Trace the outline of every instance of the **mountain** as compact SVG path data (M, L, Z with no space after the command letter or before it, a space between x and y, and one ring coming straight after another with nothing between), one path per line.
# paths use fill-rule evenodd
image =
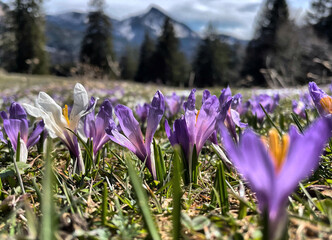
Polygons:
M77 61L79 56L80 45L84 35L88 19L88 13L69 12L63 14L46 16L46 27L47 49L50 54L53 63L68 63ZM147 11L141 14L121 20L110 18L112 26L112 30L113 46L116 54L119 58L123 53L126 47L130 46L134 48L139 48L144 39L145 31L155 40L160 36L165 18L168 17L167 13L155 6L151 6ZM192 58L197 46L202 38L199 35L184 24L174 19L170 18L175 30L176 35L179 39L181 49L189 59ZM225 35L221 35L221 39L226 42L240 43L240 40Z

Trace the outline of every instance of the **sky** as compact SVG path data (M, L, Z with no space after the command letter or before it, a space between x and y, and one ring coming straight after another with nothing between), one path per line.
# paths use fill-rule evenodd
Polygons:
M190 28L199 33L202 33L209 22L211 22L217 30L221 33L227 34L241 39L248 40L252 37L255 25L255 20L264 0L161 0L157 1L145 0L106 0L105 12L111 17L120 20L124 18L142 13L148 9L151 4L157 5L166 12L173 18L188 25ZM55 14L71 11L88 12L88 0L44 0L44 11L48 14ZM295 19L300 23L304 21L304 15L310 4L310 0L287 0L289 7L291 17Z

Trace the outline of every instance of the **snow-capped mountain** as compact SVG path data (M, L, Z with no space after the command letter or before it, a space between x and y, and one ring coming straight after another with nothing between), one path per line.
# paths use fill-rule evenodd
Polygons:
M63 14L46 16L46 26L47 48L50 53L53 63L69 63L78 60L80 45L84 35L87 24L88 13L69 12ZM110 19L112 26L112 34L113 46L117 56L120 57L123 53L127 46L138 48L144 40L144 36L146 32L154 39L156 39L161 35L163 26L165 19L169 15L154 5L145 12L122 20ZM184 24L172 18L170 18L171 23L173 24L176 35L178 37L181 49L189 59L192 57L201 39L199 35ZM227 42L235 42L240 40L223 35L223 36L227 38Z
M142 14L132 17L126 19L117 23L114 27L117 32L131 42L138 43L142 43L145 31L148 31L152 37L157 37L161 35L164 22L167 15L166 13L156 7L153 6L146 12ZM198 34L192 31L188 26L173 19L171 19L171 24L172 22L177 37L181 39L188 38L199 38Z

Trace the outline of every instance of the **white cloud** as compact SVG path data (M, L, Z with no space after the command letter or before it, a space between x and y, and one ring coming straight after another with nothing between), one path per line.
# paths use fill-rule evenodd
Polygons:
M219 31L243 39L250 39L254 28L254 23L259 9L263 2L262 0L160 0L156 1L148 0L106 0L106 6L105 10L111 18L122 19L146 11L149 5L153 4L157 4L163 9L172 17L188 25L193 29L199 32L211 21ZM71 11L77 11L84 12L88 11L88 0L46 0L44 3L44 10L49 14L61 13ZM309 6L309 0L288 0L291 16L295 18L303 18L305 11Z

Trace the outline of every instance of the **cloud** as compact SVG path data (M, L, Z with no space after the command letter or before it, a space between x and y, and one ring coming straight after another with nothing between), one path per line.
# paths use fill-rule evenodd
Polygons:
M255 26L255 20L261 6L266 1L262 0L160 0L156 1L148 0L106 0L106 4L105 11L109 16L120 20L130 16L145 12L151 4L156 3L172 17L177 20L186 24L194 30L198 32L202 32L206 25L210 22L222 33L228 34L243 39L250 39L253 34L253 30ZM44 9L48 14L61 13L71 11L77 11L84 12L88 11L88 0L46 0L44 3ZM289 8L292 16L296 17L304 15L305 11L309 6L309 0L288 0Z
M202 29L202 25L207 25L210 21L221 33L231 33L232 36L240 37L242 39L250 39L252 34L252 26L257 13L257 10L261 3L258 1L216 1L212 0L208 1L198 0L189 1L183 1L180 3L174 5L170 10L171 15L180 21L186 22L189 26L194 28L194 30L199 31ZM199 29L194 27L199 26Z
M243 12L257 12L257 11L259 8L261 4L259 3L248 3L250 4L245 4L245 5L238 8L238 11Z

